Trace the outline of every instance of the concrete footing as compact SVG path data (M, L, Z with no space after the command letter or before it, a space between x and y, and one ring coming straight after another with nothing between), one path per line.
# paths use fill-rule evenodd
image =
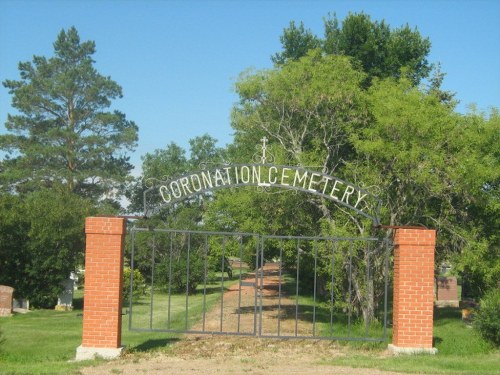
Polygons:
M437 348L422 348L402 347L398 347L392 344L388 344L388 350L392 353L396 355L403 355L424 354L436 355L438 351Z
M111 359L115 359L121 356L125 348L124 347L114 348L96 348L78 346L76 350L76 356L75 361L91 360L96 358Z

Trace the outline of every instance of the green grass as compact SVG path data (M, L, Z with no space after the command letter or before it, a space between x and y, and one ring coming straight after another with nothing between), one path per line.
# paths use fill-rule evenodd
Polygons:
M434 345L438 350L438 355L433 355L387 356L387 345L392 337L392 328L387 330L388 342L342 341L338 341L347 351L349 355L329 361L323 363L328 365L373 368L389 371L429 374L499 374L500 362L500 351L484 340L472 326L463 322L461 318L461 311L457 308L436 308L434 316ZM365 324L355 320L353 315L350 331L345 314L334 313L333 336L339 337L370 338L383 338L383 325L376 322L370 325L367 334ZM327 303L316 302L316 328L318 336L330 336L332 327L330 325L330 310ZM312 296L300 293L299 298L299 310L300 318L312 322L313 308L315 302ZM295 295L295 280L291 277L285 277L284 289L290 295Z
M76 349L81 343L82 319L77 312L58 312L50 310L42 310L23 314L17 314L8 318L0 318L0 328L4 335L5 341L0 347L0 374L32 374L71 373L91 362L75 363L68 362L75 357Z
M477 332L461 320L461 314L459 308L439 308L435 310L434 333L434 345L438 350L438 354L432 355L425 354L405 356L384 356L382 348L373 348L369 351L361 349L348 356L325 362L323 364L342 366L373 368L389 371L429 374L459 374L463 375L492 374L498 374L500 366L500 351L493 348L490 344L483 340Z
M321 301L319 298L315 301L313 296L307 293L299 286L299 293L297 297L296 292L296 278L284 273L282 280L282 291L294 300L298 297L298 316L300 320L310 323L310 330L309 334L312 335L314 325L314 337L323 338L333 338L343 340L355 340L359 339L380 340L367 342L361 341L351 341L351 346L364 348L369 347L385 347L388 345L384 341L383 317L382 313L378 314L379 321L375 320L371 322L367 327L363 321L356 317L354 312L351 313L350 324L347 312L330 309L330 301ZM389 329L386 334L389 335Z
M0 330L3 334L4 343L0 345L0 375L13 374L66 374L77 373L80 368L97 364L100 360L77 362L71 362L75 357L77 347L81 345L82 335L82 310L83 292L78 290L75 294L74 304L75 310L68 312L62 312L51 310L38 310L23 314L15 314L11 317L0 319ZM161 332L144 332L128 331L128 315L124 315L122 327L122 344L126 346L126 350L133 353L160 350L179 340L180 335ZM172 295L171 328L181 330L185 328L185 295ZM145 328L149 327L150 309L150 297L145 295L134 308L135 317L133 322L137 328ZM200 292L189 297L188 327L195 322L195 317L200 317L203 306L203 296ZM155 291L155 302L153 312L153 321L158 329L160 324L167 323L160 320L160 316L166 316L165 304L167 300L165 293ZM206 299L206 308L208 309L221 298L221 285L216 277L213 282L206 287L211 290ZM225 289L238 281L239 274L235 274L232 280L226 280L224 284Z
M181 294L169 296L167 292L163 290L154 290L152 296L150 292L132 305L131 315L126 317L124 324L128 325L130 321L132 329L150 329L160 331L173 330L182 331L186 331L190 329L194 323L198 322L204 311L209 311L215 304L219 302L224 292L232 285L239 282L239 274L235 272L232 279L225 278L223 288L221 284L220 273L216 273L206 285L198 285L196 293L189 295ZM206 294L203 293L206 287Z
M373 368L390 371L429 374L497 374L500 367L500 352L484 341L477 332L461 321L460 309L448 308L436 309L434 329L435 345L439 351L437 355L419 355L394 357L386 354L386 343L345 343L344 347L346 355L321 363L327 366L343 366ZM80 362L71 362L81 341L82 322L81 309L70 312L59 312L51 310L37 310L24 315L16 314L12 317L0 319L0 326L5 342L0 345L0 374L68 374L77 373L83 367L98 364L99 360ZM128 330L128 316L124 316L122 341L130 353L137 353L164 350L181 338L175 334L151 332L134 332ZM145 310L133 310L142 323L149 324L149 303L137 306ZM172 314L172 325L185 325L185 311L181 308ZM202 311L201 298L195 295L192 300L193 315ZM301 296L299 305L306 311L313 301L311 297ZM208 295L211 305L218 302L219 292ZM325 316L325 311L318 309L318 321L329 319L329 313ZM81 306L81 294L75 302L76 307ZM182 302L186 296L174 296ZM161 308L161 300L160 295L156 305ZM157 324L166 322L158 319Z

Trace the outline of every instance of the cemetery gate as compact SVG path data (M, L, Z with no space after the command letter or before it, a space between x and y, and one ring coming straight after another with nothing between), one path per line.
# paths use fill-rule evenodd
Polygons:
M379 341L387 339L387 317L390 244L378 238L349 238L259 235L246 233L212 232L139 228L134 227L130 229L131 246L130 263L132 270L139 270L144 277L147 288L131 271L128 307L129 330L206 334L233 335L286 338L306 338ZM140 290L148 291L141 295Z
M375 238L351 238L268 236L244 233L206 232L135 228L131 228L132 244L130 266L141 271L147 282L148 297L141 296L132 271L128 316L130 328L136 330L206 333L288 338L317 338L357 340L385 340L388 335L387 317L389 268L389 255L393 246L392 342L388 347L395 352L433 352L434 258L436 231L423 228L393 227L394 231L393 245ZM164 208L199 195L213 196L216 189L252 186L261 191L286 189L313 195L326 201L331 201L361 217L372 219L374 227L382 227L379 217L380 200L368 191L340 178L300 166L275 165L267 149L267 140L264 136L261 147L262 155L253 159L257 163L226 165L193 172L167 181L154 179L144 194L144 217L150 217ZM91 217L86 219L85 284L82 345L77 348L76 358L80 360L98 356L112 358L120 355L123 349L121 342L124 253L126 226L126 217Z

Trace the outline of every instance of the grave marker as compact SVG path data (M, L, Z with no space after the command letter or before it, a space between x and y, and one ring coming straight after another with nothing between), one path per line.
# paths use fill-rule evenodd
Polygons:
M0 316L9 316L11 315L13 310L12 308L12 304L14 288L8 286L0 285Z

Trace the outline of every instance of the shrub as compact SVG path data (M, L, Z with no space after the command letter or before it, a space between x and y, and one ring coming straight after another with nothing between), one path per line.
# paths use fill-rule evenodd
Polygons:
M492 289L484 295L480 302L480 308L476 315L474 325L483 337L497 346L500 346L500 289Z
M228 257L224 256L214 256L209 258L209 269L214 272L227 272L228 277L232 279L232 271L233 271L229 261Z
M135 302L141 297L146 294L146 285L144 277L138 269L134 269L133 277L132 300ZM125 267L123 274L123 304L127 304L130 298L130 279L132 271L130 267Z
M186 293L191 294L195 292L197 287L204 279L204 262L202 256L197 252L192 252L189 256L189 273L188 270L188 261L186 252L178 255L179 256L172 257L170 265L170 259L166 259L158 266L158 279L164 289L168 290L169 285L173 293Z

